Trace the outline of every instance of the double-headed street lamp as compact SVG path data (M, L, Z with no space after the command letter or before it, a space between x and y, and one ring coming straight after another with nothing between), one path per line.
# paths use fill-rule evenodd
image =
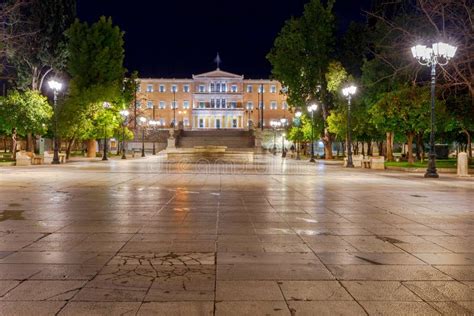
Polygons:
M436 65L438 64L442 66L447 65L450 59L454 57L457 50L457 47L444 43L440 42L433 44L431 48L421 45L417 45L411 48L413 57L417 59L420 64L431 67L431 121L430 144L429 162L427 170L425 174L425 178L438 178L439 176L437 172L436 165L435 139L435 97L436 75Z
M149 123L150 127L151 126L154 133L156 132L156 128L157 126L161 126L161 122L159 121L154 120L150 120ZM151 135L153 136L153 144L152 155L156 155L155 137L155 135Z
M107 161L108 160L107 155L107 132L106 119L104 122L104 137L103 141L104 143L103 156L102 160L105 161ZM103 102L103 108L107 111L109 108L110 110L111 105L109 102Z
M297 152L296 160L300 160L300 140L299 142L300 134L299 136L300 131L301 121L302 111L299 109L297 109L295 113L296 122L297 126L297 131L296 136L297 134L297 138L296 140L297 144L296 148Z
M347 98L348 102L348 106L347 127L347 149L348 155L346 168L354 168L352 157L352 141L351 120L351 104L352 96L356 93L357 89L357 87L352 85L343 89L343 95Z
M127 118L129 115L130 114L128 110L124 110L120 111L120 115L121 115L123 120L122 125L122 155L121 159L126 159L125 139L125 127L127 122Z
M54 151L53 157L52 164L60 164L59 155L58 130L57 132L58 119L57 116L58 116L57 99L59 91L62 89L62 83L53 79L48 82L49 87L53 90L53 95L54 117L54 139L53 143Z
M286 134L284 133L282 133L282 158L285 158L286 156L285 140ZM288 120L285 118L281 118L280 121L281 125L283 130L286 130L286 127L288 123Z
M270 123L270 124L272 128L274 133L273 142L273 155L276 155L277 148L276 147L276 136L277 130L280 126L281 128L281 122L277 120L272 120Z
M140 117L139 120L140 124L142 127L142 157L145 157L145 144L144 139L145 141L145 131L147 120L145 117Z
M315 162L314 147L314 114L317 110L318 108L317 104L313 104L309 106L308 105L307 109L310 114L311 112L311 157L310 162Z

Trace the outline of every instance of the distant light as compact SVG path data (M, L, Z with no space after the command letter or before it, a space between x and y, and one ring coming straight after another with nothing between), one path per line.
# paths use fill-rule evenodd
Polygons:
M347 97L347 96L351 96L355 94L357 90L357 87L352 85L343 89L343 95Z
M52 90L56 91L60 91L62 88L62 83L53 79L53 80L48 81L49 86Z
M129 116L129 114L130 114L128 110L124 110L120 111L120 114L125 117Z

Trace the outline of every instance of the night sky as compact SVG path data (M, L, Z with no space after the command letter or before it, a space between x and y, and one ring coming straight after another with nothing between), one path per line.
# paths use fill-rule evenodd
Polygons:
M244 74L246 78L269 78L271 67L265 57L271 48L275 37L278 33L286 20L292 16L300 16L307 0L239 0L235 1L199 0L175 0L171 1L151 0L120 1L112 0L78 0L78 18L92 23L102 15L111 16L113 20L125 33L126 66L128 70L138 70L141 77L152 77L189 78L193 75L215 69L214 59L218 51L222 60L221 69L239 74ZM339 33L343 32L351 20L364 21L361 10L369 7L370 0L339 0L336 5Z

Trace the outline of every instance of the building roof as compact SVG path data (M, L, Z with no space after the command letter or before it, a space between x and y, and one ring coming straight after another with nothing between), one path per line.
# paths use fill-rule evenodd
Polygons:
M204 78L229 78L238 79L242 79L245 77L242 75L237 75L229 72L223 71L218 68L219 69L217 69L213 71L201 74L195 75L193 75L193 79L199 78L197 79Z

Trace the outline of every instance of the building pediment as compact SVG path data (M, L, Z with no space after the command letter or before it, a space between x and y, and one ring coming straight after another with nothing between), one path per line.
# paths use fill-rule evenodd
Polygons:
M217 78L232 79L238 79L243 80L244 76L243 75L239 75L217 69L213 71L201 74L195 75L193 75L193 79L204 79L209 78L213 79Z

